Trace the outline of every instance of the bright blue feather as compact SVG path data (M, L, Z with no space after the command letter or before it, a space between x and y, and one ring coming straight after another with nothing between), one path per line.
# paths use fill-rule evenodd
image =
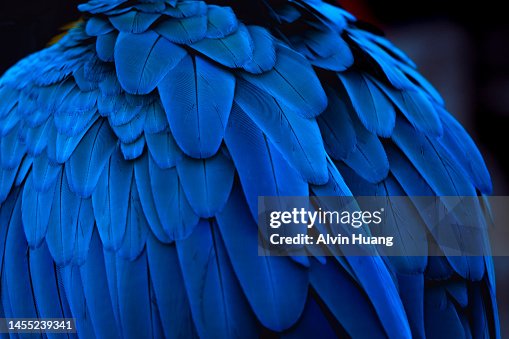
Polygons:
M233 75L202 58L187 56L172 70L165 77L158 87L162 102L167 115L171 130L177 143L186 154L198 158L206 158L215 154L221 144L231 108L235 89L235 79Z
M229 7L222 7L213 5L209 5L207 13L207 24L206 37L214 39L222 38L231 34L238 29L238 21L233 10Z
M152 31L148 31L142 34L120 33L115 46L115 64L119 81L122 86L128 93L137 94L147 94L154 90L158 84L165 76L186 54L185 50L174 44Z
M87 21L86 28L86 33L91 36L96 36L106 34L110 32L114 29L110 23L106 20L99 17L92 17Z
M269 71L275 66L276 60L276 48L274 39L266 29L258 26L248 26L247 28L252 40L253 48L253 53L252 58L243 65L243 68L250 73L259 74Z
M138 139L131 143L121 143L120 146L121 151L123 155L126 160L133 160L137 158L142 155L145 147L145 139L144 135L141 135Z

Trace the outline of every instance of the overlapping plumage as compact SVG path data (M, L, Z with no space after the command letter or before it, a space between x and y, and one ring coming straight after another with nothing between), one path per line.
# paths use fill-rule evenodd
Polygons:
M113 337L244 337L271 334L299 338L322 331L324 336L382 337L467 336L499 336L491 259L447 257L428 258L334 257L289 258L257 256L257 196L305 195L482 195L491 193L490 177L477 149L465 130L445 110L443 100L404 54L382 37L363 29L347 11L319 0L272 1L120 0L93 0L80 6L85 20L54 45L21 61L0 79L0 253L1 316L11 317L74 317L81 336Z

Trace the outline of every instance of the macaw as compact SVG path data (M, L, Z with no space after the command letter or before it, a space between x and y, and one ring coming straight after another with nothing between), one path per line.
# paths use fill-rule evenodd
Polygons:
M491 179L480 153L466 131L445 108L443 98L416 70L416 65L380 33L331 2L319 0L92 0L79 6L83 18L57 43L20 61L0 79L0 318L75 318L78 337L254 338L259 337L447 338L500 337L491 257L424 256L400 259L377 256L286 257L258 255L257 201L260 196L354 196L358 195L417 196L485 196L492 191Z

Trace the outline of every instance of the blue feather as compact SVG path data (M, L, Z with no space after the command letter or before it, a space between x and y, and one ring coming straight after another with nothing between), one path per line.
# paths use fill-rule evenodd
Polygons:
M97 337L120 338L118 323L114 322L115 318L109 292L103 250L101 242L97 231L93 231L89 252L87 259L80 268L80 271L84 296L87 302L90 317Z
M37 318L38 316L32 289L31 284L29 264L28 245L24 236L21 213L21 196L18 194L12 197L16 202L9 220L7 224L2 224L2 227L8 228L7 235L5 242L5 253L2 266L3 270L2 277L6 281L2 283L2 290L6 289L8 292L8 299L10 306L4 304L4 309L9 309L12 313L12 317L27 318Z
M138 258L130 260L117 256L116 263L116 278L118 298L119 312L123 336L127 338L133 338L152 337L152 323L151 319L152 315L151 308L149 270L147 260L146 252L143 252Z
M345 72L338 75L342 82L348 94L353 107L359 118L365 127L371 132L383 137L388 137L391 135L395 125L396 114L392 104L376 85L372 82L370 78L361 73L349 72Z
M332 314L345 330L350 337L383 337L384 330L380 321L371 302L362 291L360 287L344 270L331 260L328 260L326 265L322 265L316 261L312 260L310 272L310 283L320 299L325 304ZM362 318L362 322L357 320Z
M124 237L126 228L130 189L133 178L133 164L124 160L118 149L113 152L108 165L104 168L92 197L93 208L97 226L103 245L107 249L118 249Z
M49 159L54 162L63 163L67 161L89 129L96 121L97 117L96 115L92 120L90 120L82 132L74 136L68 136L57 132L54 127L50 132L48 139L47 153Z
M164 12L166 15L177 18L182 18L202 15L206 14L207 10L207 4L202 1L180 1L175 5L170 6L172 7L167 7ZM174 1L176 0L171 0Z
M253 217L258 218L258 196L306 196L308 192L308 184L295 169L290 166L281 154L262 132L242 110L238 105L234 104L225 137L225 141L240 178L245 195Z
M44 151L47 145L48 141L49 132L53 127L53 122L54 124L52 117L43 124L39 126L34 128L28 129L25 141L27 145L27 153L33 156L37 156Z
M339 172L336 166L331 159L327 156L327 163L328 181L321 185L312 185L311 188L312 192L317 196L352 196L350 189L345 182L343 178Z
M349 108L345 100L340 100L340 96L338 92L327 86L325 89L328 97L328 108L317 119L321 134L323 138L327 154L334 159L339 160L344 160L355 148L357 141L354 127L348 111Z
M452 195L465 196L476 196L475 190L472 185L465 177L463 171L455 166L455 161L451 159L450 155L446 152L437 153L437 150L425 135L415 129L407 122L399 118L392 138L398 146L408 158L438 196L448 196Z
M160 35L172 42L180 44L189 44L200 40L204 38L207 31L207 15L199 15L185 18L168 18L160 22L154 29Z
M389 170L389 163L385 151L381 142L377 136L369 131L358 121L356 117L351 117L356 134L356 138L357 142L354 149L344 161L347 165L356 171L363 178L372 183L378 183L387 177Z
M146 114L143 111L138 114L130 121L128 123L116 126L112 125L111 126L115 134L122 143L131 143L138 139L143 133L146 118Z
M184 156L177 164L178 175L185 193L194 211L201 217L207 218L212 216L223 208L230 194L234 178L235 170L231 160L220 150L215 156L207 159L194 159Z
M31 249L29 254L30 258L30 266L31 284L33 291L39 318L63 318L64 316L62 307L63 301L60 296L58 288L58 283L56 277L56 273L53 260L49 252L47 245L44 242L43 245L36 249ZM47 333L49 339L58 338L59 335Z
M189 45L191 48L217 62L227 67L233 68L242 67L247 62L252 59L253 51L252 41L248 30L245 25L240 24L236 32L229 35L223 38L216 39L206 38Z
M72 315L76 323L77 332L88 338L96 336L91 322L92 320L89 315L89 311L87 306L87 302L84 294L82 280L79 267L74 265L68 265L61 268L62 272L61 271L63 285Z
M85 67L83 66L77 70L73 72L73 76L76 83L79 89L83 92L89 92L94 91L98 89L98 83L95 79L93 75L85 74Z
M167 130L169 126L164 109L160 100L155 100L151 105L146 108L146 114L145 112L146 118L145 123L144 130L146 134L150 134L159 133Z
M72 191L83 197L90 197L96 186L103 169L107 163L116 146L116 140L110 128L102 118L92 126L76 148L65 167L69 185Z
M182 157L182 152L176 143L171 132L160 132L162 133L149 134L145 134L148 149L153 159L157 164L161 168L168 168L175 167L177 163Z
M142 155L143 152L145 147L145 139L144 135L143 135L132 143L122 143L120 144L120 148L125 159L128 160L133 160L137 158Z
M373 80L385 93L393 102L395 105L415 128L421 131L426 135L438 137L443 134L443 127L436 110L433 104L423 91L417 88L401 91L394 89Z
M45 191L39 192L35 189L33 181L34 176L30 173L29 177L24 186L22 201L22 218L25 232L28 244L33 248L39 247L46 234L50 215L51 207L55 191L56 181Z
M176 168L166 169L161 169L150 157L149 164L150 182L145 184L152 187L152 193L156 210L160 220L167 235L173 240L186 238L192 231L200 219L193 210L183 190L181 182L178 176Z
M147 255L149 266L150 274L164 331L164 335L168 338L192 338L197 337L188 299L185 288L176 249L174 245L166 245L161 243L153 237L149 237L147 244Z
M233 75L200 57L187 56L171 71L167 75L158 87L162 102L166 112L171 129L177 143L184 152L192 157L203 158L210 157L216 153L222 141L232 104L235 88L235 79Z
M231 34L237 30L238 26L238 21L233 10L229 7L223 7L212 5L208 5L207 16L207 23L206 36L209 38L216 39L225 37Z
M28 175L32 168L33 163L33 159L30 155L26 155L23 159L20 166L19 166L18 170L14 184L15 186L19 186L23 184Z
M308 181L314 184L322 184L327 181L326 156L318 125L315 120L303 118L287 107L276 102L275 99L254 86L244 81L238 81L235 100L240 107L263 132L289 163L294 168Z
M86 257L94 225L94 220L91 200L80 198L70 191L66 176L63 172L58 179L51 209L46 237L48 247L56 263L60 265L67 264L72 260L74 264L82 264Z
M23 158L26 153L27 149L26 143L20 139L20 134L23 128L19 125L15 128L0 140L0 164L2 168L11 169L18 168Z
M312 67L309 63L303 56L282 44L278 44L276 51L277 58L273 69L263 74L252 74L245 72L241 72L240 75L249 82L271 95L283 104L306 118L311 118L315 117L324 111L327 105L327 98L318 78ZM294 69L300 69L297 74Z
M425 316L424 314L426 337L435 337L462 338L466 336L456 308L452 302L447 297L443 287L428 288L425 293Z
M448 113L442 110L440 117L444 125L449 128L444 129L444 135L442 139L433 141L434 147L443 147L449 150L450 154L460 162L464 170L468 173L474 184L483 194L490 194L492 190L492 185L490 176L483 159L478 149L473 141L460 124Z
M98 17L92 17L87 21L86 26L86 33L91 36L97 36L109 33L110 32L114 29L112 25L106 20L102 18Z
M316 337L321 338L337 338L337 329L335 332L335 324L331 324L331 320L327 318L327 314L325 314L313 297L309 296L303 313L296 325L281 335L281 338L288 339L295 339Z
M41 192L49 191L48 190L55 182L62 169L60 165L54 164L49 161L45 154L42 154L35 158L34 157L32 173L33 179L33 184L36 191Z
M248 31L251 37L253 46L253 53L252 58L243 64L243 69L250 73L258 74L269 71L276 65L276 52L275 43L273 38L269 31L264 28L257 26L248 26Z
M166 75L187 54L185 50L180 47L161 37L156 33L152 31L147 31L146 33L140 34L120 33L115 46L115 65L119 81L122 86L128 93L137 94L147 94L154 90L158 84Z
M118 32L114 31L103 35L98 36L96 42L96 46L97 57L101 60L105 62L113 62L114 60L115 48L118 36L119 36Z
M13 184L15 180L18 168L12 169L6 169L0 168L0 204L4 202L4 201L8 196L11 190Z
M150 184L151 177L149 173L148 156L147 152L144 152L143 156L136 161L134 166L136 183L140 201L145 217L152 232L161 242L168 243L173 239L166 234L157 212L152 191L152 188Z
M216 225L202 220L191 235L184 240L177 241L176 245L185 285L197 331L199 336L204 336L228 338L241 335L254 338L258 337L258 328L256 320L238 283L227 255Z
M142 33L148 30L151 25L161 16L161 14L155 13L146 13L134 11L129 11L129 12L114 16L110 16L109 19L113 26L121 32L132 33Z
M146 218L143 212L139 195L136 185L135 180L132 180L129 197L129 203L127 211L126 227L125 232L118 254L119 255L130 260L134 260L139 257L144 248L146 241L149 229Z
M305 54L311 61L315 65L329 70L341 72L351 67L354 61L354 58L351 50L347 43L341 38L340 34L336 31L308 30L304 35L304 41L309 51Z
M242 288L255 314L264 326L275 331L281 331L289 328L297 322L304 308L308 292L308 276L305 269L288 258L273 256L259 256L257 247L258 241L258 228L250 214L249 210L240 188L236 185L225 208L216 216L221 234L232 265ZM195 233L203 230L198 228ZM241 223L244 227L238 227Z

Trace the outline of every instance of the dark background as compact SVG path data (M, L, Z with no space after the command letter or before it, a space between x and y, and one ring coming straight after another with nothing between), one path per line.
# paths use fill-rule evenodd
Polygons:
M495 195L509 195L508 175L509 171L508 143L509 111L509 22L506 11L501 1L490 0L461 2L438 0L395 1L391 0L339 0L341 4L363 20L374 24L386 32L388 37L417 63L421 72L435 85L446 101L448 109L459 119L480 147L492 175ZM71 0L0 0L0 40L3 47L0 56L0 74L24 56L45 47L50 39L59 33L60 27L77 19L79 14L75 6L81 1ZM503 334L509 334L509 258L497 257L495 261L497 273L497 289Z

